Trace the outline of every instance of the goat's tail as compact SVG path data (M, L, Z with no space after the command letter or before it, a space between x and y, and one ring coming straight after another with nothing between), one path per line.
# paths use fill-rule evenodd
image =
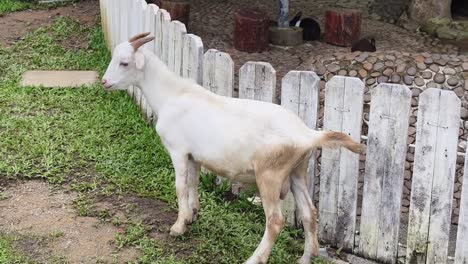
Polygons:
M316 147L317 146L324 148L329 148L336 149L334 148L344 147L351 151L355 153L360 153L364 150L360 143L353 141L347 134L339 132L329 131L322 131L319 133L321 133L320 137L316 143Z

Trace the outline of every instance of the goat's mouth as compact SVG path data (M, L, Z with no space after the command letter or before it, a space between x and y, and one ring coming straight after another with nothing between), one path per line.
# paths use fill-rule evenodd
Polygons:
M111 85L103 85L103 89L106 90L112 90L112 87L116 86L113 84Z

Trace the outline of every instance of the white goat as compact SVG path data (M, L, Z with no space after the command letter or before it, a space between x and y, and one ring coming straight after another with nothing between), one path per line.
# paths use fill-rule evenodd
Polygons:
M304 254L298 263L309 264L312 256L317 256L319 247L316 232L316 217L317 213L307 189L307 173L308 161L312 150L317 147L344 147L356 153L360 152L360 145L352 140L346 134L329 131L316 131L309 129L297 115L279 105L258 101L225 97L214 94L188 79L181 78L172 72L149 50L141 46L155 38L148 37L149 33L143 33L135 36L115 48L112 59L102 81L105 90L126 90L131 84L139 87L158 118L156 130L171 158L176 174L175 184L178 201L178 219L169 231L172 236L182 235L186 230L186 225L193 221L200 207L197 190L200 165L229 179L257 185L262 201L266 218L266 228L263 238L254 253L244 264L266 263L276 238L285 223L280 207L280 202L291 188L296 201L305 232L305 245Z

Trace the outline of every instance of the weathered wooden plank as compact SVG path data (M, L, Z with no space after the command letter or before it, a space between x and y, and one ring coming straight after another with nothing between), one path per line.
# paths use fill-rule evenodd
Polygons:
M149 4L147 10L148 15L149 19L147 22L149 24L148 27L148 31L151 32L151 36L155 36L156 38L156 18L159 8L157 5L153 4ZM156 52L156 40L154 40L149 44L149 48L154 52Z
M159 9L156 16L155 26L156 24L155 43L155 53L162 61L163 59L163 48L164 38L168 36L164 34L164 32L163 27L170 21L170 17L169 13L165 10L163 9Z
M319 83L320 79L314 72L304 71L291 71L283 77L281 91L281 105L297 114L311 129L316 129L318 115L319 99ZM294 198L290 191L282 202L282 210L287 222L292 225L298 225L299 223L298 219L295 219L295 210L296 208ZM309 173L308 182L314 181L315 173L315 162L316 156L314 152L309 161Z
M240 68L239 73L239 98L251 99L270 102L274 102L276 91L276 72L270 64L265 62L247 62Z
M127 13L128 5L128 1L126 0L117 0L120 2L119 13L119 18L120 16L119 23L120 21L119 29L120 33L119 34L119 43L121 43L128 40L128 25L127 27L128 21Z
M355 232L357 199L359 168L359 155L342 148L336 150L328 149L322 149L320 182L319 215L319 236L321 240L334 246L342 248L351 251L354 249L354 236ZM364 83L358 78L335 76L326 85L325 96L324 119L324 130L328 130L346 133L354 140L360 142L362 119L364 87Z
M398 249L398 238L401 200L405 161L406 157L407 138L411 93L408 87L394 84L380 84L373 92L371 104L367 148L366 163L364 181L363 199L360 230L359 254L386 263L395 263Z
M164 62L167 66L169 62L169 53L172 46L172 37L171 39L172 31L171 22L169 13L168 12L169 19L163 19L162 24L162 43L161 58L163 62Z
M468 149L465 158L464 172L463 179L464 177L463 183L459 209L460 211L458 225L457 238L455 256L455 264L468 264L468 203Z
M210 49L204 54L203 63L203 86L210 91L223 96L232 97L233 93L234 81L234 63L229 54L222 52L220 52L214 49Z
M460 100L452 91L429 88L419 96L419 104L416 140L415 157L413 169L412 188L409 217L407 245L407 263L447 263L449 234L451 221L451 213L454 178L456 167L456 156L460 115Z
M183 58L182 61L182 76L186 78L191 78L197 83L201 85L203 84L203 44L201 38L193 34L185 34L184 37Z
M108 0L101 0L99 1L100 5L101 22L103 33L104 39L107 47L109 51L110 49L110 44L108 30L109 32L108 13Z
M174 33L173 34L174 43L173 47L174 55L174 68L173 70L177 75L182 76L183 57L184 37L187 33L186 26L182 23L179 21L173 21L172 20Z

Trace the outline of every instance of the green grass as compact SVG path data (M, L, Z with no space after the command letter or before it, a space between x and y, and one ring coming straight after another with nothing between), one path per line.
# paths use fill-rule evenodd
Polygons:
M28 9L35 9L54 8L59 6L63 6L68 4L71 2L62 2L54 3L40 4L35 0L0 0L0 16L4 15L8 13L20 11ZM74 2L78 1L79 0L75 0Z
M49 27L40 29L8 48L0 48L0 157L0 177L29 179L40 178L54 184L67 183L82 194L97 192L110 195L117 193L132 192L142 196L164 200L175 209L174 173L170 159L153 128L144 122L135 106L125 92L104 92L98 84L88 87L72 89L57 89L18 87L20 76L25 70L40 69L59 69L96 70L103 74L109 60L109 54L105 47L100 28L86 28L71 20L61 18ZM263 234L265 221L262 208L251 204L244 197L229 203L222 198L224 187L216 187L212 184L213 176L204 175L200 183L201 209L199 218L178 241L197 241L190 255L180 259L172 249L147 236L144 228L132 226L125 235L117 238L117 245L137 247L142 254L138 263L241 263L253 253ZM268 263L293 263L302 255L303 235L299 230L286 229L281 232ZM89 40L88 48L79 50L68 50L59 45L74 33ZM92 207L84 196L79 196L75 203L79 214L87 215ZM315 263L324 263L322 259Z
M20 253L14 250L11 245L13 241L9 238L5 236L0 234L0 264L20 264L31 263L29 260Z

